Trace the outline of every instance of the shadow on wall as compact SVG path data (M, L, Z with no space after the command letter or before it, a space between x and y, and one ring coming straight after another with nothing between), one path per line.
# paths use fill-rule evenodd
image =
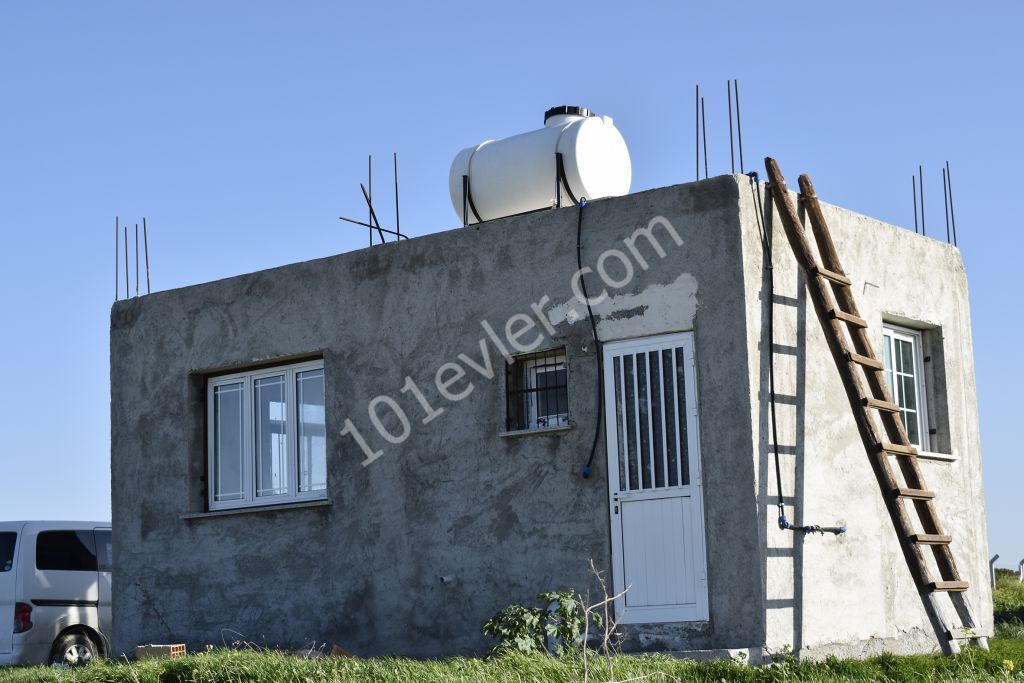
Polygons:
M807 290L804 272L797 266L794 275L783 280L769 270L769 256L762 254L763 277L760 295L762 306L760 338L759 417L758 499L763 502L763 522L767 531L763 573L766 580L764 633L771 641L779 638L781 633L791 632L784 640L792 645L793 651L799 652L802 646L803 561L805 534L785 532L772 533L779 497L776 483L776 451L782 471L783 502L792 517L790 521L795 525L803 524L800 514L804 507L805 459L805 405ZM770 370L773 363L775 367L775 396L778 444L773 443ZM774 230L770 198L765 198L762 208L762 224L768 235ZM779 240L772 238L772 261L789 248L784 236ZM785 580L769 580L769 576L790 578L788 594L782 594ZM774 316L774 335L770 333L769 315ZM774 277L774 288L769 283L769 277Z

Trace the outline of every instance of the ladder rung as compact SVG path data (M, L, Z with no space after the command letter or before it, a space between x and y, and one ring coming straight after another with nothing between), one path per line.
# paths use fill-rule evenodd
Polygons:
M831 271L820 266L813 266L813 273L819 276L838 284L845 286L850 286L853 282L844 275Z
M863 400L865 407L872 408L882 411L893 413L897 413L901 410L898 404L868 397Z
M934 492L922 489L900 488L895 488L893 494L900 498L904 498L916 500L929 500L934 499L935 495Z
M850 362L855 363L877 370L884 370L884 364L878 360L852 352L847 352L847 360Z
M929 583L928 586L932 591L957 592L962 592L968 590L969 587L969 583L965 581L935 581Z
M896 455L914 456L918 455L916 449L911 446L905 446L882 441L877 447L878 450L884 452Z
M866 320L854 315L838 309L832 309L830 312L830 317L836 319L844 321L855 327L864 328L868 327Z
M946 545L950 544L952 539L950 535L929 534L925 534L911 534L910 539L914 542L923 545Z
M973 640L981 637L976 629L970 628L952 628L947 631L947 634L950 639L963 640Z

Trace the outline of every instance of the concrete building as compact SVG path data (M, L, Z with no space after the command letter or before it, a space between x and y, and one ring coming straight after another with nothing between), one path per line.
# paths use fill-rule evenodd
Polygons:
M519 216L116 303L111 318L114 650L121 653L145 642L186 642L190 648L239 639L283 647L330 641L361 655L433 656L486 651L481 624L503 606L551 589L597 590L588 559L629 590L618 606L627 650L745 650L753 658L789 647L805 657L931 651L939 647L901 552L804 283L764 188L743 176L726 176L588 203L582 211L582 264L603 351L604 406L598 402L598 354L586 308L576 295L577 206ZM889 350L907 422L913 422L925 469L985 633L992 629L978 423L966 276L956 247L826 204L831 229L878 347ZM798 534L778 529L767 368L774 354L782 485L787 514L799 523L846 526L845 535ZM774 235L775 345L769 344L762 221ZM584 477L601 411L605 411L589 476Z

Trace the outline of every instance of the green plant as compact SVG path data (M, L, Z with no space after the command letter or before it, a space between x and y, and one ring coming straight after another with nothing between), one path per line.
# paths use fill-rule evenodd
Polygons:
M776 651L766 648L766 652L773 664L780 665L784 667L789 667L794 666L799 662L793 651L791 644L787 643L780 649Z
M555 640L554 651L559 656L568 651L575 651L580 647L581 633L586 625L586 612L573 591L541 592L536 599L543 604L531 607L515 604L505 607L483 625L484 634L499 641L492 651L496 653L511 650L526 654L547 650L546 644L549 637ZM591 617L601 629L601 616L593 613Z
M542 627L544 617L548 612L534 608L527 608L521 605L513 604L504 608L483 625L484 634L499 641L493 651L512 650L527 654L545 649L545 636Z
M1017 621L1024 621L1024 583L1020 582L1018 576L1012 573L1006 573L998 576L996 586L993 592L993 602L995 621L1006 623Z

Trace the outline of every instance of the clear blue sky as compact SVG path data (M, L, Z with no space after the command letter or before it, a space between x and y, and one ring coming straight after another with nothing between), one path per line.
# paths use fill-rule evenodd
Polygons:
M1009 567L1024 556L1020 500L1024 466L1013 432L1021 424L1020 297L1024 232L1014 160L1024 158L1019 40L1024 11L1022 3L783 3L773 6L701 2L485 3L174 2L41 3L24 1L0 4L0 305L5 314L0 353L6 360L0 414L4 445L0 518L106 518L109 514L108 313L113 297L113 223L116 213L131 222L149 217L153 287L167 289L362 247L367 235L337 221L338 214L364 216L358 185L371 152L383 181L392 150L401 158L404 229L414 235L455 227L447 193L447 171L454 153L466 145L538 127L545 108L569 102L614 116L632 151L635 190L688 181L693 177L692 98L696 81L707 89L712 175L728 172L724 81L741 80L746 164L757 169L766 153L777 157L791 176L809 171L824 199L903 226L913 224L909 176L924 163L929 228L943 231L940 163L952 162L960 240L970 280L991 550Z

